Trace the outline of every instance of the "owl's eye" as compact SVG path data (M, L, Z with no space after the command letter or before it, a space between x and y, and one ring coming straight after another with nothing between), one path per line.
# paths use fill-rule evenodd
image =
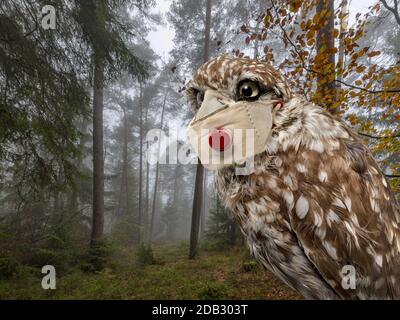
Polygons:
M249 81L245 81L245 82L240 83L238 91L240 100L241 99L254 99L258 97L260 93L260 90L258 84L255 82Z
M196 100L198 105L201 106L202 102L203 104L204 96L204 92L200 91L198 91L196 95Z

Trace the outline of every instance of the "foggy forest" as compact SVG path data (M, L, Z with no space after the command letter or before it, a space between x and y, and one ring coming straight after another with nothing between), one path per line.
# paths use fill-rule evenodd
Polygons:
M300 294L258 263L248 248L246 238L215 190L214 172L193 161L180 161L189 151L186 127L194 116L185 96L188 82L199 67L210 59L221 55L265 61L280 72L290 84L291 89L308 101L316 103L352 128L372 153L396 198L400 199L400 1L318 0L72 0L1 0L0 5L0 299L304 299ZM56 284L42 279L50 268L56 273Z

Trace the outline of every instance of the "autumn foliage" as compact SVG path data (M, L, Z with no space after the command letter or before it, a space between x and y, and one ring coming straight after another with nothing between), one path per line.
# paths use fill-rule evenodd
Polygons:
M399 171L400 133L400 65L398 60L388 56L376 49L376 43L368 43L369 38L367 33L368 25L383 9L378 1L363 14L356 14L350 27L347 27L349 18L347 9L348 1L344 0L334 9L333 1L319 0L292 1L282 0L268 0L265 11L256 16L256 20L262 19L264 27L255 33L247 25L241 26L241 32L247 34L246 41L248 45L255 41L263 42L264 55L259 58L270 62L279 68L292 84L295 89L307 99L327 108L333 113L343 118L363 135L381 166L387 172L393 187L400 191ZM274 38L285 49L277 54L271 44ZM234 51L238 55L245 56L244 52ZM394 21L393 28L400 28Z

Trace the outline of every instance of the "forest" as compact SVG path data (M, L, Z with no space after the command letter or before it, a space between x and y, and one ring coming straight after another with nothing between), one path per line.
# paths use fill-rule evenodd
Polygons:
M185 87L195 71L206 61L221 54L266 61L280 71L298 94L326 109L356 131L374 155L398 201L400 197L400 2L396 0L245 0L1 0L0 5L0 299L303 299L300 295L258 264L250 252L238 226L218 197L214 187L214 173L193 162L176 161L187 149L186 127L194 115L184 95ZM44 284L44 266L53 266L57 280L48 287ZM170 47L162 47L171 38Z

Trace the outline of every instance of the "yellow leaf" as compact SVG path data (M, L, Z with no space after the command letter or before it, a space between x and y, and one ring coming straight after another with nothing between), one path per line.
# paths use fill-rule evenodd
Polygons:
M360 73L364 71L365 70L365 66L359 66L356 68L356 72Z
M379 51L373 51L369 53L366 55L370 58L380 55L382 53Z
M310 46L312 46L315 42L315 40L314 39L310 39L307 41L307 45Z

